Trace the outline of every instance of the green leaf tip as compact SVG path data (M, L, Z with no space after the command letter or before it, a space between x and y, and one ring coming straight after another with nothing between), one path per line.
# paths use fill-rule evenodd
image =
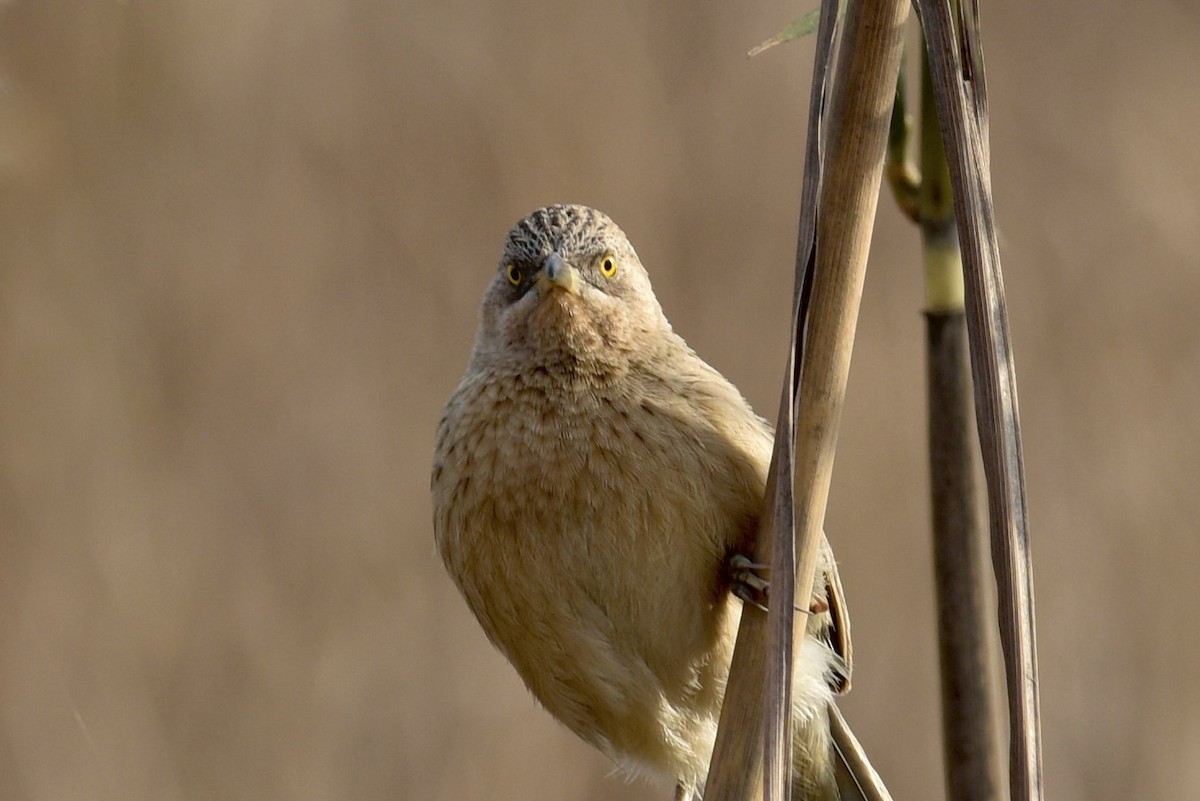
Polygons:
M817 8L791 23L778 33L753 48L747 53L747 57L751 58L777 45L812 34L817 30L820 20L820 8Z

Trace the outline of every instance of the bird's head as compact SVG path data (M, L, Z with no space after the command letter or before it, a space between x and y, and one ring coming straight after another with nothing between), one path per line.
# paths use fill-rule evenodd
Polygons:
M603 213L580 205L556 205L539 209L518 222L508 233L496 274L485 296L476 356L520 364L587 363L619 365L671 330L654 295L647 274L623 232Z

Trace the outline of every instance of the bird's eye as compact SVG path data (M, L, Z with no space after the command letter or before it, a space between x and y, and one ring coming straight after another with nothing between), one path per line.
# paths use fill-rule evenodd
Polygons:
M600 272L606 277L611 278L617 273L617 263L615 257L611 254L607 254L600 260Z
M522 272L515 264L511 263L507 265L506 274L508 281L514 286L518 286L522 279Z

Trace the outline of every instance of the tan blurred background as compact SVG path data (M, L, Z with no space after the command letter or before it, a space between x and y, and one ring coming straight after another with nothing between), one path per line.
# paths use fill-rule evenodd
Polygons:
M811 3L418 3L377 0L16 0L0 12L0 800L87 799L668 799L667 789L607 777L608 766L538 709L482 636L441 569L432 544L427 476L436 417L466 363L480 297L510 223L545 202L580 201L606 209L634 239L676 328L765 412L773 407L783 356L811 43L790 45L748 62L743 54ZM1038 3L985 3L995 182L1019 372L1037 581L1047 783L1052 799L1194 798L1200 791L1200 492L1200 334L1200 150L1200 8L1191 0ZM857 670L847 712L898 800L942 796L925 476L921 296L916 235L886 198L881 205L828 520L854 610Z

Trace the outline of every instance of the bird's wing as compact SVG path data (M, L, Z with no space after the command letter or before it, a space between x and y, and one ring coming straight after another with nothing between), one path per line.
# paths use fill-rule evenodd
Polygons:
M829 642L834 652L840 659L844 668L835 679L833 689L838 695L848 693L851 683L852 661L852 648L848 610L838 568L829 551L826 570L826 599L831 620L829 635ZM825 543L827 551L829 546Z

